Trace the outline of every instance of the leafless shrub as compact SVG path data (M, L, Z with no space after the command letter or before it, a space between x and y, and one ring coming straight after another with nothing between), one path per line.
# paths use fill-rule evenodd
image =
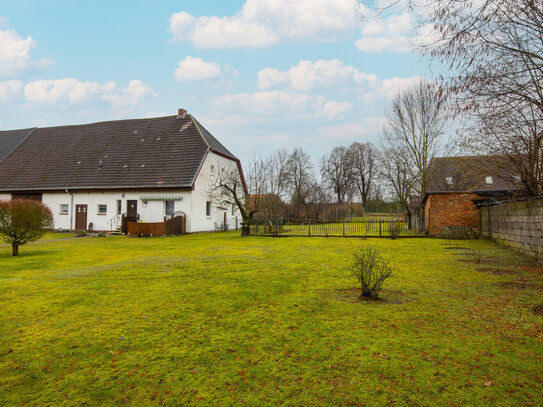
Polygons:
M380 291L385 280L393 275L394 271L387 261L382 256L379 250L373 247L363 247L353 251L353 262L350 269L354 277L357 279L361 286L360 299L377 299Z

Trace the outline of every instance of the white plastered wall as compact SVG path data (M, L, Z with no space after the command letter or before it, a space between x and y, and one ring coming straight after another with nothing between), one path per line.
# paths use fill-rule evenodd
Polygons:
M117 216L117 200L121 200L122 205L121 214L127 211L127 200L137 200L137 211L140 215L140 221L147 222L162 222L165 215L165 201L148 200L145 208L141 197L179 197L183 199L175 201L175 211L184 211L189 219L191 203L191 191L175 191L175 190L152 192L142 191L88 192L73 192L73 202L70 193L62 192L44 192L42 196L42 202L50 208L53 213L55 229L75 229L75 213L76 205L80 204L87 205L87 227L92 222L94 230L103 230L107 231L111 229L110 220ZM107 214L98 214L98 205L107 205ZM68 204L69 210L67 214L61 213L61 204Z
M216 173L222 168L229 169L238 172L237 164L234 161L227 159L212 152L208 152L194 185L192 200L191 232L202 231L209 231L215 229L215 223L222 224L224 219L224 214L226 211L226 219L230 230L235 229L236 225L236 219L237 217L238 228L241 223L241 217L238 209L236 206L233 215L231 206L224 208L218 207L215 202L212 202L209 195L210 185L212 185L211 178L211 167L213 166ZM211 216L206 216L206 201L211 201Z
M0 193L0 201L7 201L11 199L11 193Z

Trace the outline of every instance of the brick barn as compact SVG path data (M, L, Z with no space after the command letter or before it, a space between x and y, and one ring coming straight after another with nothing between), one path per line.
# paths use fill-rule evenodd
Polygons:
M426 187L426 192L421 205L424 216L424 231L432 235L467 234L479 229L480 225L480 217L477 205L492 200L503 200L519 194L518 180L511 173L509 160L502 156L465 156L463 157L433 157L428 166L428 179Z

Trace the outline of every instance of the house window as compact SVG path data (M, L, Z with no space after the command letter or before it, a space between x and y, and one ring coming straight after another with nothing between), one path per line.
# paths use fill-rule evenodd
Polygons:
M210 171L210 172L212 176L215 175L215 167L212 165L211 164Z
M122 200L117 200L117 215L121 215L122 211Z
M169 201L165 201L165 214L168 215L172 215L175 211L175 201L171 200Z
M147 208L148 206L148 200L142 200L142 206L143 208Z
M231 206L231 215L234 216L235 214L236 206L237 205L233 204Z
M67 204L60 204L60 214L68 214L69 209L69 205Z
M106 215L107 213L107 205L105 204L98 204L97 207L97 214L100 215Z
M485 183L491 185L489 184L493 184L493 181L492 176L486 176L485 181Z
M211 203L212 202L208 201L206 203L206 216L209 217L211 216Z
M447 185L452 185L453 183L453 177L446 177L446 181Z

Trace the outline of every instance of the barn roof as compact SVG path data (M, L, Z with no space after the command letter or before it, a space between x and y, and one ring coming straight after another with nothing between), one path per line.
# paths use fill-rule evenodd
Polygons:
M17 191L71 189L91 189L192 187L207 151L213 151L233 160L239 160L190 115L154 118L111 121L88 124L42 128L35 128L0 164L0 191Z
M519 190L519 186L511 172L511 164L509 159L504 156L463 156L459 157L438 157L432 158L428 166L427 173L428 180L426 186L426 193L461 192L505 192Z

